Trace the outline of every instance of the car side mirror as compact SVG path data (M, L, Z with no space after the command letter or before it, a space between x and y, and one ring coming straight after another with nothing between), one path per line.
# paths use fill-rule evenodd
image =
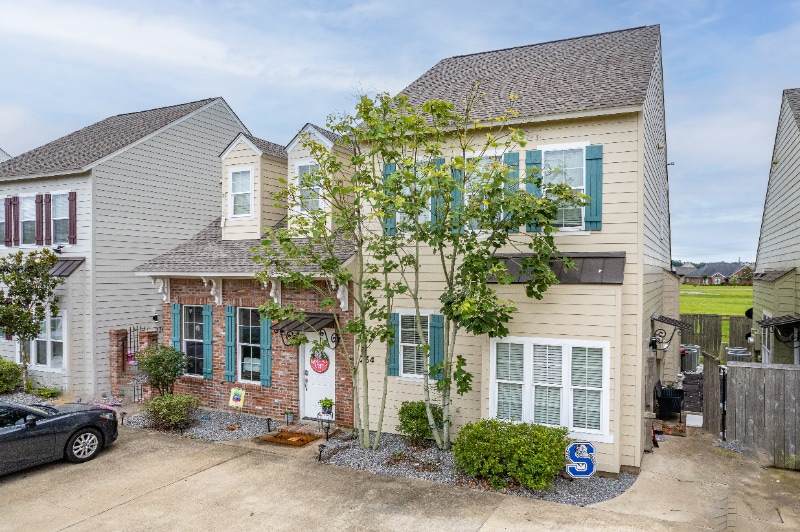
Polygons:
M32 415L28 415L25 419L25 425L29 428L34 428L36 425L36 417Z

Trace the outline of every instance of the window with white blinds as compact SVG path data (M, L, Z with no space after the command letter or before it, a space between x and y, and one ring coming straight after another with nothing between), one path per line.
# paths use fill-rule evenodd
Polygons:
M490 414L500 419L566 427L574 434L602 435L608 433L609 375L609 343L603 342L553 340L515 337L492 341L491 396Z
M406 375L422 376L426 371L426 359L425 352L422 346L428 342L429 334L429 317L426 315L421 316L422 326L422 338L419 333L419 329L416 325L416 316L413 314L403 314L399 316L400 322L400 344L401 374Z
M307 214L323 208L321 190L313 179L314 173L320 168L315 164L306 164L297 166L297 173L298 177L297 184L299 188L299 209L301 214Z

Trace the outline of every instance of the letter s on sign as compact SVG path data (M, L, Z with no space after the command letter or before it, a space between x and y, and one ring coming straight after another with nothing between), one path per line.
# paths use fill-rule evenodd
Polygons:
M573 478L589 478L595 473L595 449L592 443L588 442L573 442L565 449L565 457L568 463L566 466L567 473Z

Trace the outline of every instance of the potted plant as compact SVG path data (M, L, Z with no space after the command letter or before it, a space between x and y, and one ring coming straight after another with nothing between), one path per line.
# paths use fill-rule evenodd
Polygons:
M285 418L286 424L290 424L293 422L294 418L294 414L292 410L286 410L284 414Z
M319 403L322 409L322 414L327 415L331 415L332 411L332 408L334 404L333 399L325 397L319 401Z

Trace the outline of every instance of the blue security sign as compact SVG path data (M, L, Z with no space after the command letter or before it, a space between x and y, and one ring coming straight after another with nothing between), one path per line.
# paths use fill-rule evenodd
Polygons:
M565 457L567 462L566 469L567 473L573 478L590 478L595 472L595 448L593 444L589 442L573 442L565 449Z

